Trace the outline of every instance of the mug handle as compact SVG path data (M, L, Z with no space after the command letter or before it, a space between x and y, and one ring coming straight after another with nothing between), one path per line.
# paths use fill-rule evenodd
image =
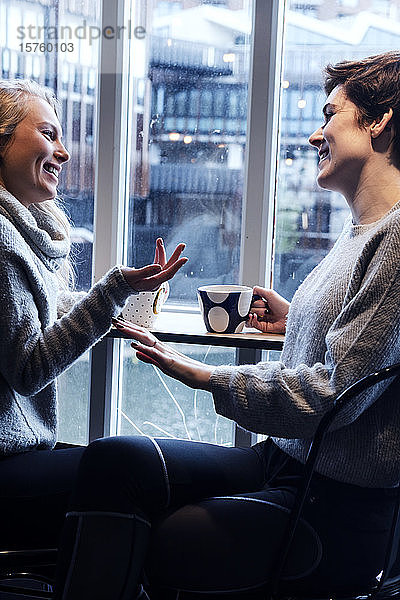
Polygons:
M254 301L262 300L264 304L265 310L269 313L271 312L270 309L268 302L266 299L257 294L253 294L251 304L252 305ZM257 320L260 322L264 320L264 318L259 316L257 316ZM251 312L251 310L250 310L247 316L248 319Z
M165 281L162 285L163 288L164 286L164 303L168 299L170 290L169 282L167 281Z

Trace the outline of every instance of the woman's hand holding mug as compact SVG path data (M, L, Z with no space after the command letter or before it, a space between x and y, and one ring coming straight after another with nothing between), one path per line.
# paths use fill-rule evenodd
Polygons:
M249 327L253 327L264 333L285 333L287 316L290 306L289 302L273 290L255 286L253 289L254 296L258 297L253 300L250 311L249 318L246 324Z

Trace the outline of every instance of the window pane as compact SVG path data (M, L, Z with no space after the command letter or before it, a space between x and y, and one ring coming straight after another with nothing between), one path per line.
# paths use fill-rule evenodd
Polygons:
M65 208L73 221L72 236L76 275L76 290L88 290L91 282L91 265L93 234L93 194L94 166L93 153L98 53L98 42L82 35L83 26L100 26L100 0L49 0L38 2L27 0L0 0L0 64L3 78L22 77L30 78L50 87L55 91L62 105L62 125L64 133L64 142L71 155L71 160L63 169L58 188ZM60 440L76 442L87 442L87 417L89 386L89 355L85 355L59 378L60 416Z
M399 27L400 15L400 5L396 0L362 1L324 0L316 2L305 2L291 0L287 3L285 30L281 100L280 142L276 200L276 233L274 271L274 287L289 300L300 283L312 269L328 252L338 235L349 212L343 197L337 193L321 190L315 183L318 159L316 150L308 145L308 136L322 124L322 107L325 99L321 89L323 67L329 63L360 58L398 48L400 43Z
M189 3L138 0L135 4L134 26L146 25L146 40L133 39L131 80L132 98L132 153L127 250L128 261L139 267L153 259L154 241L159 235L164 238L170 252L180 240L186 242L189 262L173 280L169 300L197 304L196 293L198 285L206 283L238 283L243 182L244 151L246 137L247 85L249 74L250 32L252 0L233 0L217 3L206 3L202 0L194 0ZM143 103L139 105L140 90L144 90ZM143 142L137 146L138 137Z
M128 340L122 342L123 368L121 401L118 410L118 435L142 434L151 436L181 438L220 444L230 446L234 440L233 422L215 413L211 394L200 390L193 390L175 380L164 375L155 367L139 362ZM179 351L197 360L213 365L232 364L235 360L235 349L178 344L170 344Z
M60 376L58 378L59 414L59 432L58 439L61 441L79 444L86 444L88 441L88 402L90 386L90 353L88 352L79 358L77 362Z

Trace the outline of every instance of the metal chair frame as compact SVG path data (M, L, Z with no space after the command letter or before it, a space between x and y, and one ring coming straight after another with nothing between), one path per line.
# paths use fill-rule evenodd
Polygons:
M400 374L400 362L370 374L354 383L338 396L331 410L327 412L321 420L310 446L304 468L303 478L297 492L282 546L279 554L272 584L266 598L282 598L279 590L281 578L293 541L310 485L317 458L326 435L333 421L350 400L369 387L389 378L393 378ZM57 553L57 549L39 549L37 550L4 551L0 552L0 592L13 593L25 597L50 599L54 596L51 590L52 578L43 573L43 569L55 566ZM390 579L388 577L393 561L398 549L400 521L400 485L399 485L383 567L375 586L372 590L361 590L356 597L371 600L389 598L400 598L400 576ZM47 585L50 589L42 591L30 588L23 588L17 585L7 585L1 582L8 580L16 580L24 578L32 580Z
M30 549L28 550L20 550L0 551L0 593L16 594L22 597L49 599L53 598L52 586L53 584L53 577L46 571L54 571L57 558L57 549ZM22 586L17 584L18 580L32 581L40 584L48 589L39 590L27 585ZM15 585L4 583L7 581L12 581Z

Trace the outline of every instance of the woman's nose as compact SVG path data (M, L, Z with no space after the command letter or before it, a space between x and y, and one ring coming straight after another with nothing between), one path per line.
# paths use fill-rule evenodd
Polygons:
M321 126L311 134L308 140L311 145L317 147L319 147L322 142L323 138L323 133L322 126Z
M58 146L54 153L54 154L58 161L63 163L69 161L70 157L70 154L62 143L63 142L59 142Z

